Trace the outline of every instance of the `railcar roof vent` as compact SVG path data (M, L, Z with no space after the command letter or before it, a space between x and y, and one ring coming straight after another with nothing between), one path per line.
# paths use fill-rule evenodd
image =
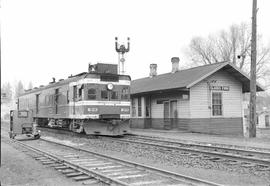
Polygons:
M55 78L53 77L52 79L54 80L51 82L48 83L51 84L55 83Z
M59 79L59 82L65 80L63 79Z
M38 86L41 88L45 86L43 85Z
M38 87L34 87L34 89L38 89Z

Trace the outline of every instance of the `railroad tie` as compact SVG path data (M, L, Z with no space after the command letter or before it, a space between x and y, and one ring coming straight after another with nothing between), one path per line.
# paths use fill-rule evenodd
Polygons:
M72 178L76 181L83 181L91 179L93 177L91 177L87 175L83 175L81 176L74 177Z
M101 181L94 179L90 179L92 180L87 180L83 182L82 181L82 185L94 185L95 183L95 185L99 183Z
M132 169L128 168L123 168L125 169L115 169L103 170L99 171L103 173L115 172L119 172L122 171L120 172L125 171L129 171Z
M91 170L93 169L98 170L108 169L115 168L124 167L121 165L116 165L114 166L100 167L86 167Z
M69 168L71 169L65 169L61 171L63 174L68 174L78 172L76 170Z
M55 169L60 170L65 169L69 169L69 167L65 165L61 165L63 166L54 167Z
M42 164L44 165L48 165L55 164L55 161L43 161Z
M55 162L55 164L48 165L51 167L58 167L63 166L63 164L58 162Z
M70 173L64 175L67 177L75 177L83 175L85 175L81 172L73 172L75 173Z
M108 176L114 176L126 174L132 174L141 172L142 171L135 170L134 171L130 171L120 172L105 174Z
M159 184L166 181L167 180L152 180L150 181L144 181L136 182L129 185L134 186L139 186L144 185L155 184Z
M150 174L136 174L134 175L126 175L115 177L113 178L118 179L124 179L131 178L135 178L147 176Z

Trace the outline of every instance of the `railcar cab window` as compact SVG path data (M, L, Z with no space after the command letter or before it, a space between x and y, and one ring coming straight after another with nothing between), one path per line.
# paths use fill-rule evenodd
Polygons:
M88 91L88 100L95 100L96 98L96 89L92 88L91 87Z
M114 91L112 91L111 94L111 99L113 100L117 100L118 98L118 92Z
M106 99L107 101L108 97L108 91L106 90L101 90L101 99Z
M222 96L222 92L213 92L212 95L212 115L215 116L221 116L223 115Z

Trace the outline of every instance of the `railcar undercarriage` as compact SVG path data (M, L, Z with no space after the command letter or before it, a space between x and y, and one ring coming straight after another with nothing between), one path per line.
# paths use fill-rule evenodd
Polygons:
M98 135L115 136L119 136L130 133L130 130L129 119L98 119L66 119L44 118L35 118L36 123L38 123L38 126L44 127L57 128L61 128L69 130L78 133L84 133L88 135Z

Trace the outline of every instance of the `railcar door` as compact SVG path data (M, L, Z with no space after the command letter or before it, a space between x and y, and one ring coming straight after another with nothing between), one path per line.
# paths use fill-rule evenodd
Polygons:
M36 114L40 113L39 112L39 94L36 94Z
M58 114L58 109L59 95L59 89L55 89L55 114Z
M73 86L73 115L75 115L75 104L77 96L77 86Z

